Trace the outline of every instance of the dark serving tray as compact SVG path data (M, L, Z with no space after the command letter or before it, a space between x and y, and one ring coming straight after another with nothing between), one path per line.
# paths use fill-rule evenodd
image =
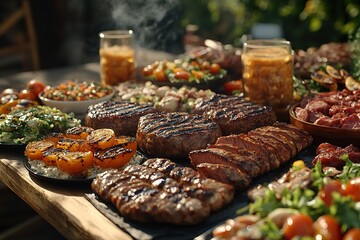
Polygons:
M98 210L120 228L136 239L148 240L151 239L168 239L179 240L188 239L207 240L212 238L212 230L217 226L221 224L226 220L230 218L235 218L239 209L246 209L249 203L250 203L246 195L246 191L237 192L233 200L230 204L219 211L211 214L210 217L201 223L193 226L182 226L160 223L141 223L122 217L116 208L112 204L101 199L94 193L85 194L86 199L92 203ZM270 182L282 176L291 167L292 161L288 162L290 163L284 165L280 168L254 179L251 187L256 185ZM302 159L309 167L315 155L316 146L313 146L299 153L293 160Z

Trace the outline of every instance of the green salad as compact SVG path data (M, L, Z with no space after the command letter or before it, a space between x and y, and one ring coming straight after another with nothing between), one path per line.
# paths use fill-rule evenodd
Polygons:
M57 109L46 106L38 106L30 108L14 110L8 114L2 114L0 117L0 143L19 144L25 144L31 141L42 139L45 136L53 132L62 132L66 129L80 125L81 121L75 118L73 113L68 114L64 113Z

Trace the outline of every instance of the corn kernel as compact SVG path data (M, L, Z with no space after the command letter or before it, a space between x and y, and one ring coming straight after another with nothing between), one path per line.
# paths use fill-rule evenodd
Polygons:
M293 167L296 168L300 169L305 168L305 164L303 160L298 160L293 163Z

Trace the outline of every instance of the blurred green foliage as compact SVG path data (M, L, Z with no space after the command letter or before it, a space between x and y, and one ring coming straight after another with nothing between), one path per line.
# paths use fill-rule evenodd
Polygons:
M360 25L360 0L308 0L304 1L300 0L231 0L181 0L184 8L181 25L185 27L188 24L195 24L199 26L199 35L205 38L209 38L238 46L241 44L241 37L245 34L249 34L252 26L256 23L273 23L278 24L282 27L283 33L283 37L292 42L293 49L305 49L309 47L319 47L321 44L331 42L343 42L348 41L349 35L354 33Z

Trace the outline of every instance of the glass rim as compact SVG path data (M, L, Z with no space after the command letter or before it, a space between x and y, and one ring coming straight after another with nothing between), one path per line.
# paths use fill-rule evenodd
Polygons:
M128 38L132 37L133 33L133 31L131 30L106 30L108 31L103 31L99 33L99 37L102 38Z
M291 44L290 41L284 40L286 39L252 39L245 41L243 45L245 48L245 46L254 47L269 47L280 46L278 47L285 46L289 46L290 48Z

